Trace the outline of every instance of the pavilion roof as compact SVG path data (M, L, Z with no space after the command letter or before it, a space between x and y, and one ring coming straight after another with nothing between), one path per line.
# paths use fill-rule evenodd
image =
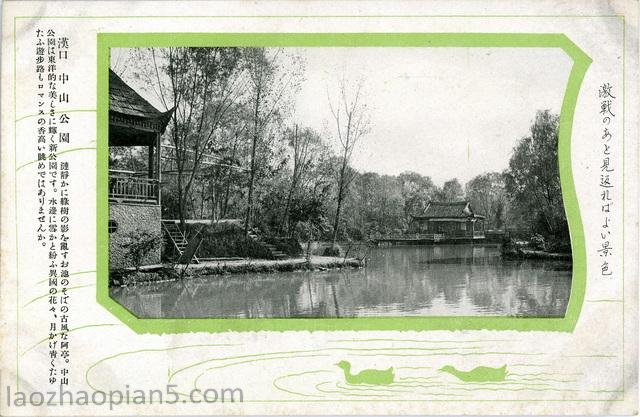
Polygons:
M132 88L123 81L115 72L109 69L109 110L131 116L147 118L157 118L163 114L141 96Z
M127 84L114 72L110 68L109 73L109 145L124 146L153 145L156 141L156 135L164 132L174 109L162 113L158 110Z
M475 214L471 206L469 201L460 201L456 202L429 202L422 214L414 216L412 217L420 219L441 218L484 218L484 216Z

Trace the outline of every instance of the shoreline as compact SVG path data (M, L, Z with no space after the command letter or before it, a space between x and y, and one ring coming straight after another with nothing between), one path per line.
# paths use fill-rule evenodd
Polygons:
M211 261L205 261L198 264L194 264L190 265L188 271L197 271L203 275L218 275L263 272L273 272L310 271L326 270L347 268L359 268L364 266L365 262L354 258L349 258L322 256L312 256L309 264L305 258L294 258L277 260L254 259Z
M516 252L510 251L504 252L501 256L506 259L525 259L548 260L567 261L571 262L573 259L572 254L568 253L546 252L545 251L521 249Z
M133 267L110 271L109 278L109 287L122 287L156 283L169 282L199 277L207 277L263 273L267 274L285 272L317 271L317 272L346 269L359 269L366 266L366 260L339 257L314 255L309 262L303 257L274 260L247 258L225 258L201 261L197 264L190 264L184 272L182 266L169 263L141 266L137 272ZM535 250L520 249L501 252L500 257L505 260L539 260L572 261L572 254L547 252ZM397 246L415 246L413 245L393 245Z
M366 261L353 258L349 258L322 256L312 256L310 262L303 258L294 258L278 260L252 259L230 260L219 260L203 261L197 264L190 264L184 274L180 265L162 264L142 266L137 273L134 268L110 271L109 287L134 286L139 284L169 282L203 276L214 276L237 275L249 273L266 273L308 271L319 271L340 270L345 268L354 269L364 268Z

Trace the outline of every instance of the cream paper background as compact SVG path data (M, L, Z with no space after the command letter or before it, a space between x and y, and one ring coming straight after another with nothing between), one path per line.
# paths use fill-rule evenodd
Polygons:
M605 2L316 2L211 3L169 2L4 2L2 32L2 245L0 349L2 353L0 414L5 415L142 414L146 415L263 414L293 413L302 414L602 414L637 413L638 181L638 3L633 1ZM580 319L573 333L496 331L364 332L273 332L155 335L137 335L95 302L95 174L96 104L96 34L102 32L481 32L564 33L594 60L582 84L575 115L572 140L573 176L585 230L588 272L586 294ZM183 393L195 386L202 388L242 387L244 403L135 405L67 407L6 407L6 385L26 391L50 391L46 378L48 319L45 294L48 269L34 241L35 185L33 165L15 170L36 157L33 152L34 112L33 44L35 27L52 28L71 39L71 109L87 111L73 113L71 148L89 148L67 154L73 169L71 184L72 211L71 262L73 266L71 327L72 381L68 390L165 389L168 373ZM507 363L510 371L554 374L553 389L463 392L463 397L448 395L437 397L416 393L340 394L315 390L317 384L340 379L340 371L332 364L347 357L360 368L395 366L405 377L421 376L420 367L437 369L446 363L465 369L479 365L498 366ZM599 242L599 168L601 161L598 86L609 81L620 94L625 79L625 120L623 144L622 93L619 97L614 149L617 187L614 248L621 248L611 266L620 273L612 280L600 279L596 246ZM625 183L623 212L622 190L623 162ZM331 392L331 384L319 386Z

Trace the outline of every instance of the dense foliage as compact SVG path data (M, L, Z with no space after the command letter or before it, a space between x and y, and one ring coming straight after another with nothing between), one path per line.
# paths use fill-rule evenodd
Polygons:
M264 48L154 48L132 50L130 59L119 71L124 78L136 78L148 94L155 94L166 109L175 109L163 141L174 148L174 160L163 165L162 205L164 218L239 219L245 229L260 229L263 236L297 238L304 243L310 240L363 240L372 235L405 233L412 215L421 213L430 201L451 201L470 200L476 213L486 215L486 229L521 229L566 243L568 232L561 193L558 166L558 116L546 111L537 112L529 135L517 140L508 168L503 172L485 172L462 185L455 177L439 186L428 176L409 171L396 175L383 175L373 172L359 172L352 167L352 155L365 145L371 128L363 83L339 81L340 91L336 97L328 97L332 113L327 116L333 123L328 132L319 132L291 121L292 107L300 80L304 77L304 62L284 49ZM146 166L146 149L115 148L111 149L111 168L140 171Z

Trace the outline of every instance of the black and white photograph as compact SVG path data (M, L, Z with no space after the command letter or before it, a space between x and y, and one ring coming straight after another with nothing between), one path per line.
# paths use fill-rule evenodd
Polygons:
M111 297L139 318L292 318L501 316L506 317L564 317L572 288L572 252L561 178L558 152L560 112L572 61L562 50L553 48L275 47L169 47L165 48L111 48L109 76L109 289Z

